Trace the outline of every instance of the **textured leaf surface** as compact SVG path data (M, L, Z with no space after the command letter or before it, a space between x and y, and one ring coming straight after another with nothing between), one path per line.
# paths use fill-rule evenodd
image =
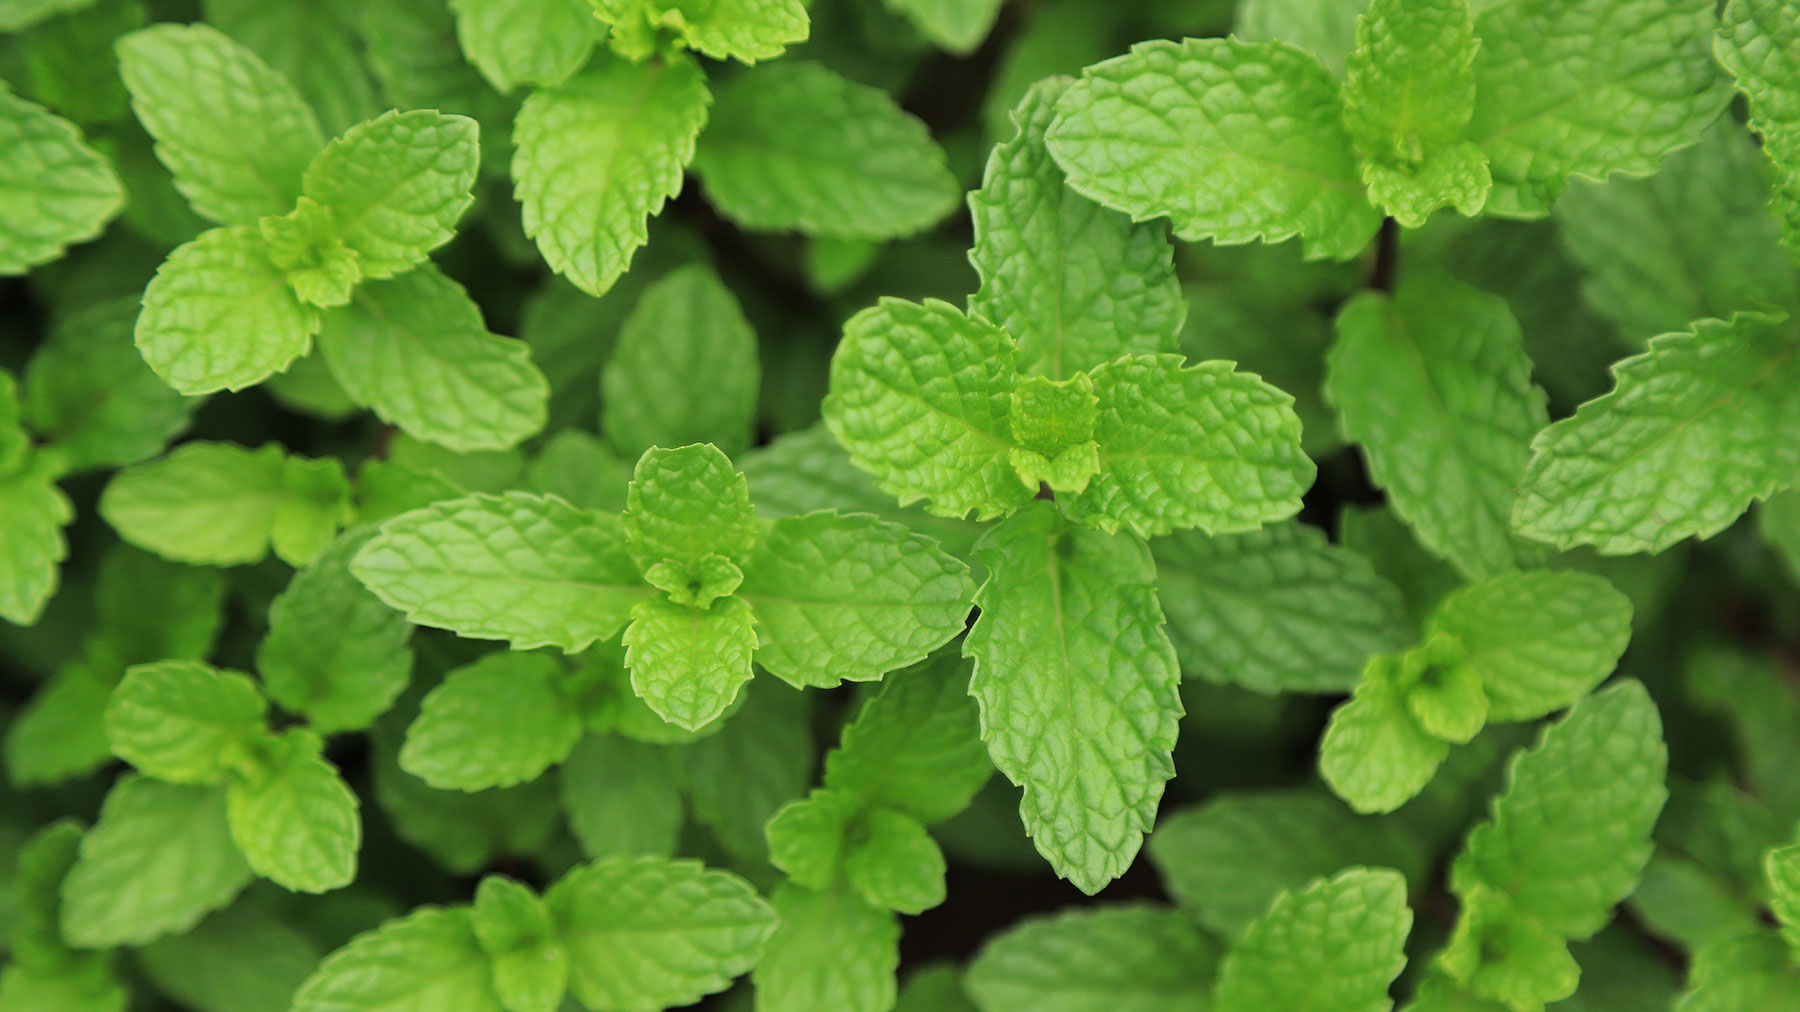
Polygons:
M1732 523L1754 499L1762 499L1792 479L1800 462L1800 404L1790 394L1800 380L1800 336L1791 322L1745 312L1728 321L1700 320L1688 332L1652 338L1648 351L1616 364L1614 389L1539 433L1511 515L1519 533L1563 547L1590 543L1603 554L1658 552L1688 536L1708 537Z
M379 279L399 274L424 261L429 252L452 238L455 222L469 206L479 158L477 122L466 117L422 110L404 112L393 110L359 124L334 140L309 164L303 180L303 193L330 210L337 236L357 255L357 265L364 278Z
M0 251L0 275L17 274L59 257L67 246L93 238L124 207L125 190L109 164L87 144L74 124L0 87L0 147L9 153L0 166Z
M250 51L208 25L158 24L130 34L119 41L120 68L138 118L155 140L157 157L171 170L177 188L200 215L223 225L253 225L263 216L286 214L301 193L301 176L325 143L315 116L290 83Z
M1613 906L1631 892L1653 848L1649 836L1667 795L1664 782L1667 760L1657 709L1639 683L1627 680L1582 701L1543 733L1536 747L1518 755L1510 765L1506 792L1494 800L1490 819L1473 830L1452 870L1452 886L1460 895L1479 884L1510 897L1513 908L1566 938L1584 939L1610 920Z
M1297 790L1227 794L1163 818L1151 838L1148 851L1173 896L1204 925L1228 938L1236 935L1266 911L1278 893L1299 890L1313 880L1354 864L1414 867L1425 857L1412 842L1387 822L1354 815L1339 802L1321 794Z
M1250 924L1221 962L1217 998L1217 1012L1255 1012L1280 1008L1292 1012L1385 1012L1393 1006L1387 989L1406 964L1404 946L1413 917L1406 903L1406 881L1396 872L1386 869L1353 868L1330 879L1319 880L1302 890L1278 897L1265 915Z
M489 966L472 928L469 910L424 907L363 933L325 959L294 996L293 1012L501 1012L501 1004L493 992Z
M1774 192L1771 205L1791 251L1800 256L1800 5L1793 0L1732 0L1721 14L1722 25L1714 47L1718 59L1750 101L1750 125L1763 137L1763 151L1774 165Z
M824 779L826 786L851 792L871 803L898 809L929 825L940 822L964 810L992 773L980 739L979 712L968 692L968 662L944 655L918 667L894 673L884 679L880 692L865 705L843 731L839 746L826 757Z
M77 309L57 323L27 364L23 378L24 416L31 428L58 445L73 470L127 465L157 454L185 426L198 403L171 389L154 374L134 345L133 331L140 307L136 298L120 298Z
M711 5L696 9L696 15L684 17L681 32L688 45L715 59L736 59L747 64L780 56L787 46L806 40L810 26L805 0L716 0Z
M1212 1012L1211 981L1219 956L1217 943L1174 910L1134 905L1123 905L1071 911L1023 922L988 942L966 973L966 989L982 1012L1004 1012L1027 1008L1043 1012Z
M1141 220L1167 215L1178 238L1230 245L1303 236L1309 256L1347 259L1361 250L1374 235L1381 219L1366 197L1353 148L1343 126L1337 85L1313 56L1285 43L1250 43L1235 39L1189 39L1180 43L1158 41L1135 45L1130 54L1089 67L1058 104L1058 117L1048 134L1048 145L1076 191Z
M876 484L906 505L923 500L926 510L940 516L987 519L1004 513L1029 499L1032 491L1022 484L1007 457L1013 445L1009 420L1012 390L1016 380L1017 347L1006 333L980 319L967 317L948 304L933 299L921 304L886 298L850 318L831 364L830 392L823 403L824 421L858 467L875 477Z
M560 663L549 655L497 651L472 664L453 670L423 699L399 755L400 767L435 788L475 791L527 782L567 756L583 732L579 716L558 688L566 676Z
M1152 543L1158 567L1158 593L1182 668L1215 683L1232 684L1263 693L1345 691L1353 687L1366 657L1405 648L1415 638L1398 591L1354 551L1329 543L1319 529L1295 522L1269 525L1256 533L1211 537L1195 532L1181 533Z
M969 310L994 322L1018 341L1021 370L1060 380L1126 354L1171 352L1187 311L1172 266L1172 246L1159 223L1136 223L1069 190L1043 139L1059 100L1071 83L1060 77L1035 85L1014 113L1018 135L993 149L981 188L969 196L976 240L969 257L983 281L969 301Z
M478 885L472 910L474 931L491 963L495 992L510 1012L554 1012L564 1004L568 972L568 953L557 938L547 905L531 889L511 879L491 874Z
M365 728L392 705L412 677L413 655L408 645L412 628L403 616L381 602L350 574L350 561L375 534L374 529L362 529L337 539L298 573L268 607L269 630L256 651L256 669L270 698L288 710L302 715L321 733Z
M1800 995L1800 972L1795 969L1789 952L1774 934L1765 932L1740 936L1709 947L1697 953L1689 973L1689 989L1677 1006L1678 1012L1744 1012L1748 1010L1779 1009L1792 1004Z
M912 816L886 808L873 808L863 813L844 861L844 876L865 899L879 908L915 915L943 903L946 898L946 865L944 855L921 823Z
M1027 832L1059 873L1090 895L1128 868L1153 820L1164 784L1174 773L1170 758L1182 709L1177 690L1179 673L1156 600L1154 564L1141 540L1066 528L1051 506L1042 503L993 529L976 551L990 575L975 599L982 612L965 641L965 653L976 660L969 691L981 705L982 734L997 768L1025 791L1020 808Z
M318 342L332 373L353 401L370 406L378 416L414 436L460 452L507 449L543 429L547 413L549 382L532 362L525 343L487 332L480 309L461 286L432 266L424 266L387 281L362 286L349 304L328 313Z
M42 456L37 463L0 478L0 516L4 517L5 538L0 538L0 618L25 626L35 622L57 587L60 564L69 550L62 529L74 518L73 506L56 485L54 474Z
M896 997L895 972L900 961L898 920L893 914L870 905L847 886L819 893L786 881L776 888L771 899L780 922L753 974L756 1012L882 1012L893 1007Z
M1473 578L1530 562L1538 550L1515 542L1508 525L1514 490L1529 458L1530 438L1548 422L1544 393L1534 385L1519 327L1503 299L1444 278L1404 282L1393 296L1370 292L1357 296L1337 315L1337 339L1329 356L1325 392L1338 413L1344 437L1360 444L1375 482L1386 489L1391 507L1410 525L1423 545Z
M545 896L571 957L570 991L587 1007L636 1012L689 1004L720 990L755 965L776 925L775 912L744 881L726 872L706 869L696 862L648 858L612 858L577 868L552 887Z
M1098 367L1092 375L1099 406L1093 437L1099 447L1099 470L1084 492L1064 502L1070 517L1110 533L1124 528L1147 538L1194 526L1210 534L1244 533L1297 513L1302 493L1311 485L1316 468L1299 448L1301 425L1293 410L1293 398L1250 373L1235 371L1231 362L1213 361L1184 366L1179 355L1129 357Z
M585 0L454 0L450 5L456 16L457 36L463 52L497 90L505 94L521 84L554 87L564 82L585 64L601 33L592 5Z
M255 683L242 673L218 671L201 662L172 660L137 666L127 671L108 702L105 718L106 735L114 753L148 775L174 783L216 784L222 782L256 739L264 733L265 703Z
M448 628L471 638L509 640L517 650L552 644L573 653L600 639L608 639L628 621L632 606L651 593L625 552L622 531L613 516L578 509L559 499L515 492L497 496L479 495L437 504L396 517L352 560L351 572L378 597L419 624Z
M734 296L708 265L694 264L674 271L647 287L619 332L619 339L602 375L601 431L618 451L630 457L652 446L674 447L709 441L731 456L749 448L760 379L756 336Z
M635 692L666 721L691 731L699 729L721 716L753 674L751 658L756 646L755 615L740 598L719 599L706 608L674 603L658 598L642 601L633 609L632 620L623 637Z
M1419 227L1437 207L1450 203L1467 216L1479 212L1491 182L1485 157L1462 140L1475 106L1476 88L1472 65L1479 47L1468 0L1375 0L1356 25L1356 47L1348 58L1344 91L1345 125L1363 162L1363 179L1371 185L1371 198L1404 226Z
M1243 0L1236 8L1233 30L1240 38L1251 41L1284 41L1311 52L1335 75L1340 77L1344 74L1348 56L1355 46L1355 31L1359 17L1369 5L1361 0Z
M899 108L885 92L845 79L822 65L800 61L785 61L745 72L721 87L709 127L701 136L694 167L703 178L707 195L723 214L745 228L772 231L795 230L817 237L881 239L910 235L940 221L955 208L958 190L942 151L921 122Z
M356 857L362 838L358 798L341 779L336 768L322 757L323 741L311 730L298 729L287 732L278 742L266 767L233 784L227 794L227 810L232 838L253 870L289 890L313 893L329 891L350 884L356 873Z
M638 461L627 489L623 526L628 550L640 568L648 573L660 562L674 562L697 574L707 556L718 556L734 564L744 561L757 537L754 508L750 505L746 479L715 445L697 444L670 449L657 446L645 451ZM708 599L682 602L704 605Z
M1474 63L1478 97L1468 135L1489 156L1494 185L1486 210L1507 217L1542 217L1573 176L1601 179L1614 172L1635 176L1651 175L1665 155L1691 145L1722 109L1727 98L1708 50L1714 22L1712 0L1531 0L1484 6L1475 24L1481 43Z
M648 239L647 221L681 188L683 168L693 156L695 139L706 122L710 96L700 67L686 59L636 64L618 58L603 58L559 88L536 90L526 101L515 123L512 173L527 235L535 239L548 265L591 295L603 295L627 268L636 249Z
M248 228L221 228L208 231L173 251L146 288L134 336L139 350L154 371L179 392L194 395L252 386L283 370L310 348L311 336L319 327L318 310L302 303L288 285L285 274L271 262L261 237Z
M965 565L943 553L934 542L897 524L862 515L843 516L821 512L778 520L763 536L747 564L738 596L753 607L763 644L756 657L759 664L795 686L835 687L841 680L868 681L921 660L964 629L974 588Z
M1507 574L1467 586L1451 594L1437 607L1429 627L1455 635L1467 651L1465 662L1479 674L1492 721L1532 720L1573 704L1612 673L1631 636L1631 601L1598 575L1573 571L1535 571Z
M70 945L92 948L142 944L166 934L180 934L195 925L207 912L227 905L254 877L232 841L226 818L225 792L218 788L170 784L130 774L115 783L102 806L98 820L82 840L81 857L63 884L62 930Z
M1704 134L1696 147L1668 156L1657 174L1645 180L1616 179L1607 183L1577 182L1557 201L1554 211L1560 239L1587 274L1582 285L1583 299L1632 338L1683 330L1694 320L1770 304L1791 309L1800 305L1800 289L1789 254L1781 245L1779 227L1765 209L1767 180L1756 145L1741 127L1724 119Z

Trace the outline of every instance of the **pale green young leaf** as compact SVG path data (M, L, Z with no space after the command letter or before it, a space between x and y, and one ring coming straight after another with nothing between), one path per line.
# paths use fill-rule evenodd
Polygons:
M683 13L677 27L688 46L718 60L733 59L749 64L779 56L789 46L806 40L810 30L810 21L805 0L714 0L708 5L695 7L693 14Z
M1299 892L1281 894L1263 916L1249 925L1221 962L1216 1002L1218 1012L1264 1012L1275 1008L1291 1012L1386 1012L1393 1006L1387 989L1406 964L1404 946L1413 918L1406 904L1406 882L1399 873L1386 869L1352 868L1330 879L1319 879Z
M658 563L673 562L697 579L702 573L704 560L713 555L732 564L733 569L747 558L756 540L755 511L749 500L746 478L716 446L703 443L669 449L657 446L645 451L637 463L627 491L623 525L628 552L653 583L675 595L678 588L663 586L651 572ZM703 607L714 598L734 592L740 574L727 585L708 589L700 600L673 599Z
M34 624L57 587L60 564L69 549L62 529L74 518L73 505L55 484L57 473L48 455L39 454L21 470L0 477L0 528L6 536L0 538L0 618L21 625Z
M464 55L500 93L509 93L521 84L553 87L563 83L586 63L602 31L588 0L451 0L450 7L456 18L456 34Z
M816 775L811 703L814 694L798 692L775 680L761 679L746 687L743 705L719 730L683 750L681 757L693 818L708 829L731 854L754 865L765 861L769 855L763 827L783 804L804 794Z
M1479 883L1461 897L1462 904L1455 929L1436 963L1473 996L1498 1001L1513 1009L1535 1012L1546 1004L1567 998L1575 992L1582 974L1565 941L1530 917L1518 915L1503 895Z
M1482 730L1490 718L1489 705L1482 678L1473 667L1462 661L1459 647L1448 650L1449 657L1432 657L1434 645L1456 641L1441 638L1430 641L1402 662L1420 658L1410 673L1403 665L1403 677L1408 679L1403 688L1402 701L1407 711L1426 733L1451 744L1467 744Z
M1009 1012L1028 1008L1037 1012L1212 1012L1212 980L1219 957L1219 944L1175 910L1144 905L1122 905L1073 910L1025 921L988 941L969 968L965 981L968 994L983 1012Z
M23 274L31 268L58 258L67 246L96 237L125 204L125 190L110 164L87 144L75 124L13 94L0 83L0 148L8 152L0 167L0 275Z
M1125 529L1147 538L1194 526L1210 534L1240 534L1294 515L1317 470L1300 448L1301 425L1293 409L1293 398L1251 373L1236 371L1230 361L1213 361L1184 365L1180 355L1126 357L1094 369L1092 376L1099 407L1093 438L1099 447L1099 471L1081 494L1060 501L1071 518L1109 533Z
M639 742L616 735L588 735L579 742L562 765L559 774L560 797L572 833L588 858L601 858L624 854L674 855L685 816L676 754L667 747Z
M1631 636L1631 601L1600 576L1571 570L1513 572L1462 587L1440 603L1428 623L1429 629L1454 635L1466 650L1464 662L1478 674L1490 708L1489 719L1497 721L1533 720L1575 703L1612 673Z
M1266 694L1282 692L1342 692L1352 688L1367 656L1401 650L1416 639L1398 591L1357 552L1328 542L1322 530L1296 522L1281 522L1249 534L1211 536L1189 531L1156 540L1151 547L1158 564L1158 593L1183 670L1218 684L1231 684Z
M900 108L885 92L845 78L817 63L786 61L740 74L721 87L710 124L701 137L694 168L702 177L708 197L726 217L749 230L798 231L814 237L884 239L914 234L940 221L955 208L959 193L943 152L922 122Z
M1160 223L1137 223L1068 189L1044 142L1057 102L1073 82L1054 77L1033 86L1013 114L1018 135L994 148L981 187L968 196L976 240L969 257L982 280L980 289L969 298L969 311L990 320L1017 339L1021 370L1060 380L1124 355L1172 352L1187 309L1174 273L1172 245Z
M1508 525L1514 490L1530 456L1530 440L1548 421L1545 395L1534 383L1518 324L1503 299L1443 277L1404 281L1394 295L1369 291L1355 297L1339 311L1324 389L1346 438L1360 444L1374 482L1386 490L1392 509L1411 526L1423 545L1470 577L1479 577L1532 562L1541 550L1515 540Z
M1781 926L1782 936L1796 957L1796 962L1800 962L1800 844L1771 850L1764 858L1764 869L1770 892L1770 907Z
M1518 532L1563 548L1589 543L1605 555L1659 551L1689 536L1709 537L1734 522L1753 500L1763 499L1792 480L1800 464L1800 411L1790 394L1800 379L1800 333L1792 322L1760 313L1737 313L1729 321L1699 320L1686 332L1652 337L1648 350L1614 365L1615 388L1547 428L1532 441L1533 457L1522 479L1511 515Z
M619 330L619 338L601 376L601 432L622 455L635 455L652 446L676 447L699 442L711 442L730 456L749 448L760 379L756 336L735 297L708 265L692 264L674 271L648 286Z
M625 550L621 524L611 515L578 509L559 499L515 492L502 495L476 495L428 506L391 519L351 562L351 573L377 596L418 624L447 628L470 638L509 640L517 650L552 645L576 653L598 639L609 639L629 620L632 606L651 594Z
M108 701L104 719L105 732L114 753L146 774L172 783L219 784L249 757L249 751L265 734L265 702L255 682L239 672L217 670L202 662L171 660L136 666L128 670Z
M402 615L382 603L351 575L350 561L376 533L365 527L337 538L299 571L268 607L268 632L257 648L256 669L270 698L285 709L304 716L321 733L365 728L390 707L409 683L414 660L409 644L412 628Z
M425 260L429 252L451 239L456 221L469 206L479 160L478 124L470 118L424 110L392 111L358 124L330 142L308 165L303 180L302 193L329 210L339 238L354 254L363 278L380 279L405 272Z
M1005 514L1029 499L1033 491L1022 484L1007 456L1013 447L1009 422L1012 391L1017 379L1017 347L1009 336L984 320L965 316L948 303L928 299L923 305L887 297L852 317L831 362L830 390L823 403L824 421L858 467L873 476L878 486L907 505L923 500L925 510L944 517L986 519Z
M301 191L302 174L325 142L313 112L287 80L250 51L206 24L181 25L164 23L135 32L119 40L120 68L138 118L156 142L156 155L174 176L175 185L200 215L220 224L248 226L269 215L281 215L292 209Z
M937 46L959 56L967 56L978 48L993 27L1003 0L884 0L888 8L903 16L928 39Z
M371 407L378 416L414 436L460 452L508 449L544 428L549 394L549 383L532 361L525 343L488 332L479 308L462 286L429 264L390 280L361 286L349 304L325 315L318 344L335 377L353 400Z
M340 463L332 458L314 460L288 456L272 442L254 450L227 443L191 442L160 458L120 471L108 485L100 500L100 512L125 540L169 559L196 564L231 565L260 561L272 545L278 557L294 565L302 565L329 540L349 515L349 488Z
M962 812L993 773L980 737L979 712L968 691L970 671L967 662L952 655L941 655L917 667L891 673L843 731L839 746L826 756L824 778L826 786L854 793L869 803L902 811L930 826Z
M1328 785L1358 813L1390 812L1416 796L1431 779L1448 753L1449 743L1425 730L1409 710L1395 674L1396 659L1380 655L1370 661L1350 700L1334 710L1320 743L1319 772Z
M643 600L632 609L632 619L623 636L634 692L666 721L691 731L707 725L723 713L753 674L751 662L757 639L754 614L742 599L727 597L702 607L673 603L659 597Z
M1718 60L1735 80L1736 87L1749 98L1750 126L1761 135L1763 153L1772 161L1774 189L1771 205L1791 251L1800 257L1800 5L1793 0L1732 0L1722 11L1721 26L1713 46Z
M1465 216L1479 213L1491 181L1484 156L1462 140L1477 101L1473 63L1478 49L1469 0L1375 0L1357 22L1356 47L1348 58L1344 88L1344 122L1363 163L1363 178L1373 189L1372 197L1404 226L1419 227L1439 205L1450 204Z
M976 660L970 691L980 705L983 736L996 767L1024 791L1021 812L1028 835L1060 875L1091 895L1128 868L1153 820L1165 782L1173 776L1172 752L1182 707L1177 688L1179 673L1156 600L1154 564L1142 540L1069 528L1048 503L1038 503L992 530L976 551L990 575L975 598L981 614L965 640L964 653Z
M201 0L205 22L249 48L289 81L315 112L326 136L335 135L380 112L385 104L364 62L364 52L356 33L357 20L366 7L355 0L300 0L294 3L267 3L260 0ZM402 107L436 107L434 102L423 105L394 98Z
M1452 869L1451 884L1460 896L1481 885L1509 898L1513 909L1567 939L1585 939L1611 919L1613 906L1630 893L1652 851L1650 833L1668 793L1663 784L1667 761L1658 711L1641 684L1625 680L1576 704L1561 720L1545 729L1535 747L1519 754L1509 766L1506 791L1493 801L1490 818L1471 832Z
M1149 854L1174 898L1204 925L1225 937L1232 937L1265 912L1278 893L1298 890L1313 880L1357 863L1418 870L1426 858L1417 844L1390 822L1355 815L1332 797L1310 790L1229 793L1163 817L1150 839Z
M771 898L779 923L752 975L755 1012L888 1012L896 1000L895 973L900 962L898 918L870 904L845 884L822 892L785 881L775 888Z
M1364 0L1238 0L1232 32L1247 41L1282 41L1311 52L1336 76L1344 75L1349 55L1355 46L1356 27L1360 16L1368 5Z
M864 898L876 906L912 916L941 904L946 896L946 858L920 821L907 814L884 808L873 808L864 812L854 825L843 863L845 877Z
M603 56L585 71L556 88L537 89L526 101L515 124L512 173L527 235L535 239L550 267L593 296L603 295L629 265L634 251L648 239L647 222L681 186L683 169L691 158L711 101L704 74L691 58L639 63Z
M1800 306L1800 285L1774 219L1766 212L1767 182L1756 144L1739 124L1723 119L1701 136L1698 146L1669 156L1655 176L1641 180L1619 179L1606 183L1576 182L1553 207L1559 238L1586 273L1581 286L1584 300L1632 338L1684 330L1692 320L1770 305L1791 309Z
M271 261L264 240L251 228L212 229L171 252L146 288L134 339L147 364L169 385L189 396L252 386L285 369L310 348L312 334L319 329L320 311L300 301L287 282L286 274Z
M140 945L164 935L184 933L210 911L227 905L255 877L230 837L224 788L172 784L129 774L115 782L102 805L97 822L83 838L80 858L62 885L62 933L71 945L87 948Z
M491 875L483 879L477 888L471 913L473 929L492 966L494 991L509 1012L554 1012L563 1005L569 971L569 955L557 937L547 904L527 887L511 879Z
M815 891L829 890L839 878L848 842L846 838L852 825L867 807L864 799L852 793L827 787L813 790L805 798L790 802L777 811L765 827L770 862L793 882Z
M474 791L528 782L568 756L583 732L580 718L560 689L567 676L558 660L543 653L518 653L501 650L453 671L421 701L419 715L409 727L399 757L401 768L439 789Z
M1230 38L1140 43L1129 54L1091 66L1058 103L1058 115L1047 136L1049 148L1076 191L1140 220L1169 215L1176 236L1191 241L1207 239L1226 245L1303 236L1308 256L1346 259L1358 253L1375 234L1381 218L1367 200L1353 147L1343 125L1339 88L1315 57L1283 42L1252 43Z
M978 1012L963 986L961 970L955 965L946 961L936 961L926 966L909 972L899 993L893 1012Z
M756 659L767 670L797 687L833 687L843 680L868 681L919 661L964 630L974 587L965 564L945 554L934 541L897 524L867 516L818 512L779 520L766 530L744 567L744 579L736 594L754 610L762 643Z
M570 992L587 1007L601 1009L657 1009L689 1004L723 989L757 963L776 924L776 913L742 878L695 863L650 857L619 857L577 867L544 894L559 933L571 956Z
M303 727L283 733L263 759L262 765L232 784L225 799L232 839L255 872L294 892L323 893L349 884L354 878L362 833L358 798L341 778L336 768L322 756L323 743L317 734Z
M1474 65L1477 101L1467 136L1488 155L1493 182L1487 212L1514 218L1543 217L1573 176L1601 179L1614 172L1638 177L1654 173L1664 155L1691 145L1724 108L1728 97L1708 51L1715 6L1712 0L1529 0L1483 6L1474 31L1481 41Z
M293 1012L502 1012L502 1006L494 991L489 962L478 941L469 909L426 906L360 934L324 959L293 997Z
M137 297L107 301L79 308L57 322L27 364L23 375L24 417L32 429L57 446L72 470L129 465L154 455L185 428L198 402L171 389L149 368L134 344L133 331L140 307Z

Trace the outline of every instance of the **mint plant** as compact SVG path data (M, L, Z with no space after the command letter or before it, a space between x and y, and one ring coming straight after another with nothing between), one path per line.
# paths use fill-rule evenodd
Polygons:
M1800 487L1800 401L1800 4L1793 0L1042 0L0 0L0 1012L1018 1012L1771 1012L1800 997Z

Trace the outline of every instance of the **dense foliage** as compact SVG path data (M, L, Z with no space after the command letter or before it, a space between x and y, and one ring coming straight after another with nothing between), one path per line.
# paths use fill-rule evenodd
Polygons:
M124 0L0 0L0 926L0 1012L644 1012L688 1005L759 1012L1769 1012L1800 1009L1800 0Z

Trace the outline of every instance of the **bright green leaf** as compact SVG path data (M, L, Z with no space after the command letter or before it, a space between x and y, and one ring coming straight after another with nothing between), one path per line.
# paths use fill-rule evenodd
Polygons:
M569 955L557 938L548 907L534 892L514 880L492 875L483 879L477 888L472 909L472 925L480 945L491 961L495 992L509 1012L555 1012L563 1003L569 970Z
M73 506L55 484L56 475L48 457L41 455L20 471L0 477L0 530L5 536L0 538L0 618L22 625L35 623L57 586L60 565L68 550L63 528L74 518Z
M895 973L900 960L898 919L892 913L874 907L845 885L828 891L812 891L789 881L777 886L771 898L779 923L753 973L756 1012L885 1012L893 1007L896 997Z
M840 745L826 756L824 782L829 787L852 792L869 803L902 811L929 825L946 820L966 808L993 772L980 738L979 712L969 693L969 670L966 660L942 654L920 666L886 676L878 694L871 698L842 732Z
M293 1012L501 1012L502 1005L494 993L487 956L478 943L469 909L426 906L356 936L348 944L327 956L294 996Z
M249 758L248 750L263 736L266 705L256 683L241 673L217 670L197 661L167 661L131 667L112 694L105 713L105 731L114 753L146 774L174 783L218 784Z
M582 734L582 722L560 689L567 676L558 660L545 654L497 651L452 672L421 701L419 716L410 724L399 758L401 768L439 789L475 791L527 782L567 757Z
M0 83L0 147L9 153L0 170L0 275L18 274L60 257L66 247L98 236L106 223L124 208L125 190L109 164L85 142L79 129L65 119L12 94Z
M233 783L227 794L227 808L232 838L254 871L289 890L313 893L329 891L349 884L355 876L357 853L362 837L358 798L342 780L336 768L322 757L323 743L316 733L303 728L290 730L277 740L261 767Z
M633 608L632 620L623 637L635 692L666 721L688 730L697 730L723 714L752 675L751 659L757 640L752 611L740 598L723 598L704 608L653 598L642 601Z
M1412 715L1397 682L1398 659L1384 655L1371 658L1350 700L1333 711L1320 745L1319 772L1332 789L1354 809L1363 813L1391 811L1417 795L1431 779L1448 753L1448 742L1427 732Z
M946 859L921 822L909 815L881 807L867 810L852 825L843 865L846 878L871 904L906 914L917 914L943 903L946 896Z
M563 83L585 64L601 34L592 5L585 0L510 0L501 4L482 0L452 0L450 6L456 16L457 37L465 54L495 88L504 94L523 84L554 87Z
M1404 946L1413 918L1406 904L1406 881L1396 872L1386 869L1352 868L1330 879L1320 879L1298 892L1281 894L1263 916L1249 925L1221 962L1217 998L1217 1012L1264 1012L1275 1008L1291 1012L1386 1012L1393 1006L1387 989L1406 964Z

